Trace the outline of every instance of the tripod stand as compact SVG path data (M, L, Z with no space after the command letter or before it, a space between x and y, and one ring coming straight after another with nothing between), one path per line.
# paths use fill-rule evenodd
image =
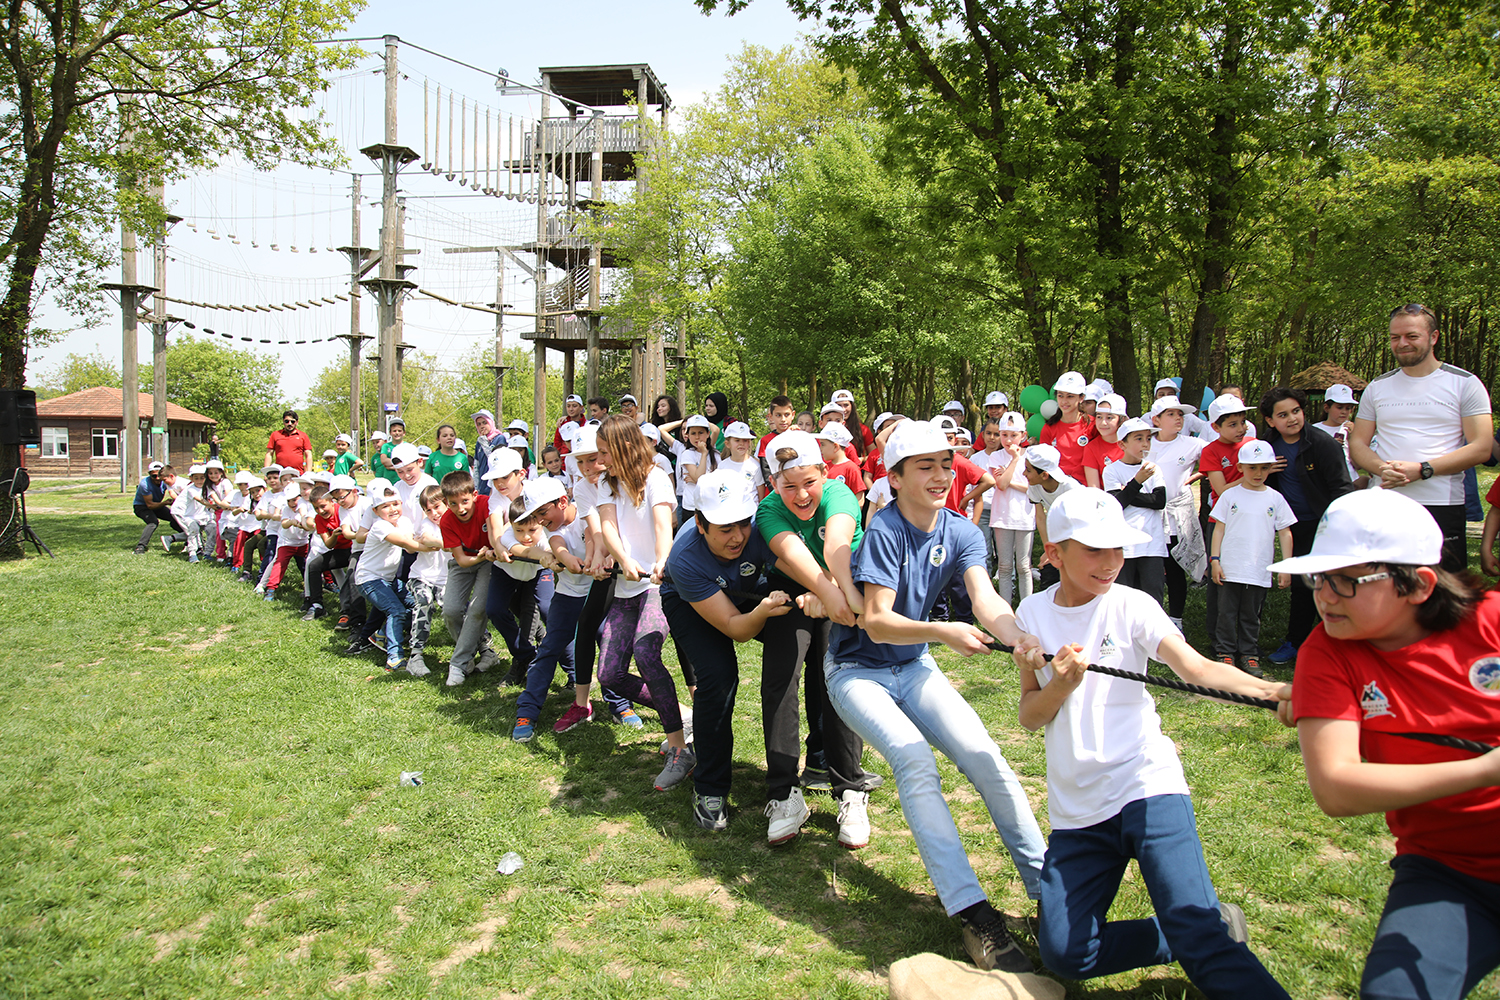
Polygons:
M9 535L18 510L20 518L19 534L23 540L30 541L36 548L39 556L44 550L49 557L56 558L54 554L30 527L27 518L25 499L25 493L30 484L30 474L25 468L16 469L11 478L0 482L0 494L14 502L11 520L4 531L0 531L0 539Z

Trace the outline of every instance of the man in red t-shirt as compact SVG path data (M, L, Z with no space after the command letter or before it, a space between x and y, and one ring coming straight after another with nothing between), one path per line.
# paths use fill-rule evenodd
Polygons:
M493 554L486 531L490 497L477 494L472 476L455 471L445 476L441 485L446 510L439 521L444 547L452 557L445 586L442 611L446 627L456 641L446 681L447 686L460 686L469 672L486 670L499 659L489 646L486 611Z
M312 445L309 437L297 428L298 417L295 411L289 409L283 412L283 427L271 433L268 442L264 466L279 465L285 468L294 468L300 472L308 472L312 467Z

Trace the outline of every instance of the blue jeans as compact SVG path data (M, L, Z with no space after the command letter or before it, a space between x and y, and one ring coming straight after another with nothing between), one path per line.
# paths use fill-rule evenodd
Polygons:
M405 602L396 582L383 580L370 580L359 585L359 589L370 606L384 615L383 627L387 645L387 663L397 663L402 659L401 650L404 639L404 630L408 612Z
M526 580L517 579L497 564L491 570L486 610L490 622L500 634L512 658L513 669L525 670L535 658L537 652L531 635L539 612L537 598L537 577Z
M1042 880L1038 942L1043 962L1055 972L1070 979L1085 979L1177 960L1192 983L1209 998L1290 998L1245 945L1232 940L1219 912L1219 902L1204 860L1190 799L1183 794L1150 796L1128 803L1118 815L1087 828L1052 830ZM1157 915L1142 919L1105 921L1128 861L1136 858Z
M1370 1000L1429 1000L1459 1000L1500 964L1500 884L1486 882L1461 873L1437 861L1417 855L1399 855L1390 862L1395 874L1362 978L1361 997Z
M903 812L925 867L949 916L987 898L973 871L944 797L933 751L937 749L954 762L979 792L1031 898L1040 898L1044 840L1023 788L976 713L940 672L930 654L887 668L870 668L851 663L835 663L830 652L824 660L829 701L850 729L878 751L892 768Z
M527 668L526 687L518 699L516 713L518 718L537 720L558 665L562 665L571 679L573 674L573 654L576 629L587 597L554 593L551 597L550 617L547 628L535 658Z

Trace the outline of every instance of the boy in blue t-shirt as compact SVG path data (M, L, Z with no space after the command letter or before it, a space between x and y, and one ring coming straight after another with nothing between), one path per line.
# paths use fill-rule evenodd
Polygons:
M996 593L988 574L984 535L971 521L944 506L952 483L952 446L943 432L926 421L904 421L893 432L883 452L895 500L874 516L852 566L853 581L862 587L862 628L835 625L825 666L830 701L849 727L880 751L892 768L906 820L947 914L962 917L964 947L979 968L1030 973L1034 966L1010 937L1001 914L992 907L971 866L942 792L933 748L949 757L979 791L1032 899L1040 896L1044 841L1023 788L975 711L951 686L927 649L930 642L940 642L968 657L991 651L987 635L970 622L928 622L935 599L959 576L972 598L974 616L1002 642L1016 648L1016 657L1041 665L1036 638L1021 633L1008 604Z

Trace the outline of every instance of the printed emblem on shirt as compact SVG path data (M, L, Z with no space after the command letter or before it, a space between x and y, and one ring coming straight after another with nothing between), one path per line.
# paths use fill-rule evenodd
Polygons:
M1366 721L1381 716L1395 717L1395 713L1391 709L1389 699L1379 688L1377 683L1373 681L1365 685L1361 693L1360 703Z
M726 580L722 576L714 578L716 583L720 588L727 589L728 585Z
M1469 681L1476 690L1483 694L1494 697L1500 697L1500 656L1491 655L1481 658L1473 663L1469 669Z
M742 577L749 577L756 574L756 568L754 564L750 562L742 562L739 567L739 575Z
M1099 646L1099 657L1101 660L1112 656L1116 656L1120 654L1119 646L1107 632L1102 639Z
M934 567L940 567L946 561L947 551L944 545L939 544L934 546L929 555L929 562Z
M1077 439L1077 445L1080 447L1086 447L1088 443L1089 439L1087 434L1080 434Z
M1268 518L1274 519L1275 513L1275 509L1274 505L1267 505L1266 511Z
M1226 470L1231 468L1231 464L1230 460L1228 456L1221 457L1221 468Z
M826 525L818 527L817 535L820 540L826 540Z

